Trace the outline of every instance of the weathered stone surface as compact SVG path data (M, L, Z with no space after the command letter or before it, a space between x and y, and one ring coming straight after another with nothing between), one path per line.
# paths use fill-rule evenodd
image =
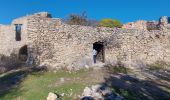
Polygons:
M147 22L143 20L139 20L135 22L130 22L126 24L124 24L122 28L129 29L136 29L140 30L138 29L143 30L147 30Z
M105 86L98 85L93 85L91 88L87 87L85 88L82 94L82 95L81 99L84 100L123 100L123 97L117 94L113 93L109 87Z
M48 94L47 100L57 100L57 95L51 92Z
M90 88L89 87L85 87L84 91L82 95L85 96L91 96L92 92Z
M162 16L160 19L160 24L164 26L167 26L168 22L167 17L166 16Z
M68 25L64 23L59 19L55 18L50 18L48 13L40 13L31 15L14 20L12 25L7 26L3 25L0 25L0 54L9 55L14 52L18 55L19 50L22 46L27 45L28 49L28 58L27 63L31 64L35 63L41 66L48 66L49 69L54 70L54 69L67 68L67 70L78 69L87 66L93 66L93 54L92 56L93 45L95 42L99 42L103 44L104 48L104 62L105 64L109 63L114 64L118 61L121 61L127 66L137 67L144 63L153 63L159 60L165 61L166 62L170 62L170 30L165 27L161 30L157 30L149 31L142 29L122 29L114 28L96 27L73 25ZM15 24L22 24L22 28L21 41L15 41Z

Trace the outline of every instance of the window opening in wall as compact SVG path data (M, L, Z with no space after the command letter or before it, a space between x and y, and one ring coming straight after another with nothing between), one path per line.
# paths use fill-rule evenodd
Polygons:
M95 64L97 62L95 61L104 63L104 58L105 60L104 55L104 46L102 42L95 42L93 45L93 59Z
M21 41L21 34L22 24L16 24L15 27L15 31L16 31L15 33L16 35L15 34L16 38L15 36L16 41Z
M170 24L170 17L168 17L168 24Z

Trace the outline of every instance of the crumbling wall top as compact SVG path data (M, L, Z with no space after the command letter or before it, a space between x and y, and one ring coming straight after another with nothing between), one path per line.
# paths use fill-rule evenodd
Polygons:
M36 15L47 18L52 18L52 15L50 13L46 12L38 12L40 13L36 13L30 16L38 16Z
M18 24L22 24L27 21L27 20L29 17L38 16L46 18L52 18L52 15L50 13L46 12L41 12L37 13L29 15L15 19L12 21L12 23L13 25Z
M164 26L167 26L168 23L167 16L162 16L160 19L159 23Z

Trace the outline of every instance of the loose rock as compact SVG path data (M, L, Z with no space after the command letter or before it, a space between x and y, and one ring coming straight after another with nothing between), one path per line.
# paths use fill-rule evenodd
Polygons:
M47 100L57 100L57 95L51 92L48 94Z

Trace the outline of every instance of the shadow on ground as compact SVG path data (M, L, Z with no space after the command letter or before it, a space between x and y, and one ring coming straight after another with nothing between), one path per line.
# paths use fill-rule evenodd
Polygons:
M101 84L100 90L104 89L107 87L111 88L114 94L119 94L119 95L124 97L125 100L170 100L170 77L170 71L164 70L159 70L155 71L147 70L139 72L140 73L146 78L142 79L134 75L130 75L126 73L115 73L110 71L110 68L109 70L104 68L99 71L106 73L105 81L102 83ZM34 74L38 75L40 74L36 72L44 71L46 69L28 68L27 69L21 70L7 74L3 76L0 76L0 97L2 97L9 93L11 91L15 91L15 89L13 88L20 87L23 80L30 74ZM86 97L81 100L93 100L93 98L91 97ZM113 99L108 99L105 97L104 96L105 100L111 100ZM22 93L26 92L26 90L22 90ZM119 70L120 72L124 72L125 71ZM16 91L14 95L18 92ZM97 74L97 75L99 74L95 73L93 74Z
M124 74L116 74L110 73L110 76L109 76L105 78L105 82L101 84L105 84L105 86L107 86L113 89L113 92L117 93L124 97L125 100L170 100L170 78L170 71L165 71L161 70L163 71L145 71L145 74L152 77L147 77L147 75L145 79L140 79L137 77L132 75ZM144 74L143 72L142 74Z
M10 72L6 74L5 72L5 75L1 74L0 77L0 97L2 97L7 94L14 89L15 91L15 88L20 86L22 82L27 76L29 74L38 74L34 72L38 72L43 71L45 70L42 68L36 68L30 67L32 68L26 68ZM16 90L15 92L17 92Z

